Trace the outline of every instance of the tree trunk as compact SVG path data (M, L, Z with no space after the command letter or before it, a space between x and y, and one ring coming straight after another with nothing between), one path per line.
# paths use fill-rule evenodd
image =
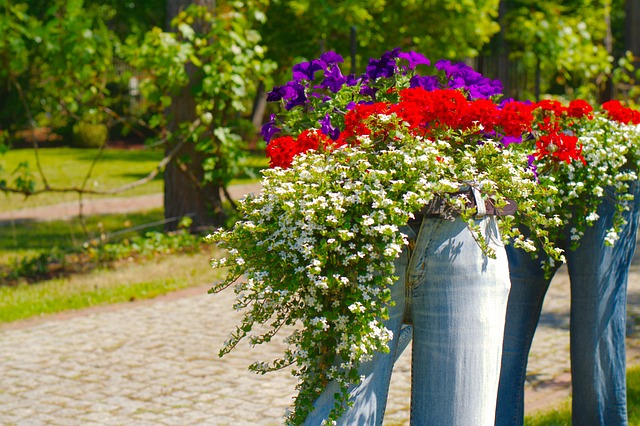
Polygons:
M637 67L640 62L640 0L626 0L625 5L626 18L625 19L625 50L629 50L633 53L635 60L635 64Z
M198 231L214 225L221 225L224 220L220 187L211 183L203 184L204 171L202 165L205 158L201 152L196 151L193 143L187 142L167 166L164 175L164 201L165 217L168 221L165 227L168 230L175 230L181 217L188 216L192 218L192 231ZM191 81L189 85L183 89L181 93L173 98L171 106L167 112L173 116L168 128L173 131L178 128L179 124L193 122L195 118L195 103L190 89L195 82ZM170 30L169 23L179 12L192 3L215 7L215 0L167 0L167 26ZM194 74L194 69L187 69L190 76ZM172 150L170 145L166 151Z
M500 30L497 36L497 61L496 78L502 82L503 86L503 94L507 97L516 97L512 90L509 72L510 67L509 60L509 42L505 39L506 27L506 17L508 10L508 0L500 0L499 5L499 11L498 22L500 26Z
M604 17L606 30L605 37L603 41L606 50L609 55L613 56L613 38L611 28L611 11L610 6L605 6L605 13ZM598 96L598 102L601 104L611 100L613 95L613 86L611 80L613 76L611 72L610 74L605 76L605 81L600 86Z

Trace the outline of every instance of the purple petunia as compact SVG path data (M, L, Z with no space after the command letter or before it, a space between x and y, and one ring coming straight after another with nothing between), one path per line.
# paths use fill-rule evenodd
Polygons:
M507 146L513 143L517 143L518 144L522 143L522 137L520 136L512 136L506 135L501 138L502 145L506 147Z
M275 86L271 91L267 93L267 101L270 102L275 102L285 98L285 97L287 93L287 89L286 85L282 85L284 86Z
M360 90L360 94L362 95L369 96L374 100L378 89L367 85L363 85Z
M343 57L335 52L333 51L329 51L324 53L320 56L320 61L324 62L324 64L328 67L339 63L343 63L344 61Z
M319 120L319 124L321 124L321 132L329 137L333 140L337 140L340 135L340 129L332 125L331 120L329 114L326 114L324 118Z
M340 90L347 81L347 77L343 76L339 67L337 65L328 70L325 71L325 78L320 85L321 87L328 88L331 92L336 93Z
M410 88L420 87L428 91L432 91L440 89L440 84L436 76L421 76L417 75L412 77L410 81Z
M308 99L305 92L305 87L297 81L292 81L286 84L287 92L284 98L289 100L285 106L285 110L290 110L296 106L302 105L306 103Z
M315 73L326 68L326 64L322 61L318 60L311 60L313 61L299 63L293 66L292 73L293 71L293 80L298 81L304 79L311 81L315 79Z
M379 60L370 59L369 64L366 69L366 74L372 81L382 77L390 78L396 73L396 60L401 50L397 48L383 54Z
M448 82L448 86L453 89L462 88L467 89L471 99L485 99L491 96L501 94L502 92L502 83L498 80L491 80L485 77L468 65L464 63L458 63L454 64L447 60L440 60L434 66L439 70L445 72Z
M271 114L268 122L263 125L260 132L264 139L267 144L269 143L275 134L279 133L282 130L276 126L275 118L276 118L275 114Z
M528 158L528 165L529 169L533 172L536 179L537 182L538 180L538 175L537 166L535 163L535 158L533 155L529 155Z
M407 60L409 64L408 68L411 70L415 68L418 65L430 65L430 60L423 55L419 53L414 51L408 52L400 52L398 55L399 58Z

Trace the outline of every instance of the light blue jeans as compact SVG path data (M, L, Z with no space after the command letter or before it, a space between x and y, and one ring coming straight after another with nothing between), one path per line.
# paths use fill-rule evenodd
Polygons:
M486 217L479 221L490 246L496 250L496 260L485 256L464 223L458 219L451 221L434 218L424 218L417 236L409 226L401 228L416 244L413 250L405 249L396 264L397 281L392 287L392 298L395 303L385 324L393 333L394 338L390 344L390 354L379 353L360 367L364 380L350 390L350 400L354 403L339 420L339 425L381 425L383 419L393 364L410 339L413 327L411 424L419 426L433 425L480 426L494 424L495 410L506 308L510 284L506 254L500 238L495 218ZM331 383L315 403L315 409L307 419L306 425L319 426L334 405L334 394L339 390L335 383Z
M640 200L640 185L633 183L631 191L636 196L625 216L627 223L614 247L604 246L606 231L611 227L616 202L609 191L597 211L600 218L593 226L587 229L577 250L565 252L571 284L570 349L572 377L572 424L576 426L627 425L626 394L626 361L625 357L626 297L628 271L635 250ZM496 425L522 425L524 414L524 388L528 355L550 280L545 278L539 262L523 251L507 246L512 286L508 304L499 394L496 416ZM568 246L569 226L560 245Z

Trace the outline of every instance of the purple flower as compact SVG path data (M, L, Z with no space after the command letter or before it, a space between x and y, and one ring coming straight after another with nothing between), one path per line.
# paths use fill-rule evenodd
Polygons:
M356 103L352 101L353 102L349 102L345 107L346 110L349 111L353 109L357 105Z
M433 91L441 88L437 76L421 76L417 75L412 77L410 81L410 88L422 87L427 91Z
M321 93L312 93L309 95L315 98L323 100L322 101L322 102L326 102L332 99L328 96ZM322 88L322 86L316 86L316 88Z
M529 155L528 158L528 166L530 170L532 170L537 181L539 182L538 175L537 167L535 163L535 158L533 155Z
M302 62L294 65L292 70L293 76L294 81L298 81L302 79L310 80L310 81L314 80L316 72L325 69L326 66L324 62L318 60L314 60L309 62Z
M305 93L305 87L296 81L292 81L286 84L287 92L284 98L289 100L285 106L285 110L290 110L296 106L302 105L306 103L308 99Z
M502 93L502 83L498 80L491 80L485 77L476 71L471 67L464 63L459 63L453 64L447 60L440 60L435 65L436 68L445 72L448 82L448 86L455 89L460 88L468 90L470 99L485 99L491 96Z
M506 135L502 137L501 141L502 143L505 147L513 143L522 143L522 137L520 136L512 136Z
M370 59L369 64L366 69L366 74L371 80L375 80L381 77L392 77L396 71L396 60L401 49L397 48L383 54L379 60Z
M282 85L284 86L275 86L267 95L267 101L269 102L273 102L278 101L282 99L286 96L287 90L286 85Z
M408 68L412 70L418 65L430 65L430 60L423 55L414 51L408 52L400 52L398 55L399 58L407 60L409 64Z
M269 143L275 134L279 133L282 130L276 126L275 118L276 118L275 114L271 114L268 122L263 125L260 132L264 139L267 144Z
M354 74L349 74L346 78L345 85L348 86L354 86L358 84L361 80L358 76L357 78Z
M329 114L326 114L324 118L319 120L319 122L321 125L321 129L322 133L328 136L333 140L337 140L340 135L340 129L332 125Z
M336 64L345 62L342 56L333 51L329 51L324 53L320 56L320 61L325 62L326 66L330 66Z
M340 90L347 81L347 77L343 76L339 67L337 65L328 70L325 71L325 79L320 85L325 88L328 88L331 92L336 93Z
M375 99L375 96L378 89L375 88L370 86L364 85L363 85L360 90L360 94L367 96L369 96L374 99Z

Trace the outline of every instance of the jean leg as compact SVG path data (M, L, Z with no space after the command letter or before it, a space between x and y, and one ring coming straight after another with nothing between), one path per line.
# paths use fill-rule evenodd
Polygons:
M540 264L541 258L534 259L529 252L507 245L506 250L509 262L511 286L507 308L502 357L502 363L496 414L496 426L513 426L522 425L524 421L524 390L528 357L535 331L537 327L545 295L549 287L550 279L546 279Z
M632 187L636 199L631 204L631 210L625 213L626 224L621 233L619 239L613 247L605 246L604 239L607 230L611 227L615 206L614 198L605 197L598 210L600 219L585 231L580 247L576 251L567 253L567 257L571 282L571 311L570 334L573 397L572 402L572 420L574 425L581 426L605 425L614 426L627 424L626 393L626 350L625 346L627 281L629 268L635 250L638 225L638 207L640 203L640 195L637 184Z
M413 328L411 424L419 426L432 425L481 426L494 424L505 314L510 284L506 254L499 238L495 218L485 218L480 222L490 246L496 250L497 259L491 259L484 255L463 221L458 220L425 219L409 269L407 286L411 293L406 300Z
M361 364L358 372L364 379L360 384L351 387L349 391L350 396L349 400L354 403L352 407L348 407L337 423L338 425L353 426L373 426L382 424L393 366L399 354L395 353L404 349L411 337L410 333L400 331L405 313L405 280L409 254L406 246L395 265L398 279L391 288L394 306L389 307L389 319L384 322L385 327L392 331L393 338L389 345L390 353L376 353L371 360ZM327 418L335 403L334 394L339 392L339 386L332 381L314 403L314 411L306 418L305 425L312 426L319 426Z

